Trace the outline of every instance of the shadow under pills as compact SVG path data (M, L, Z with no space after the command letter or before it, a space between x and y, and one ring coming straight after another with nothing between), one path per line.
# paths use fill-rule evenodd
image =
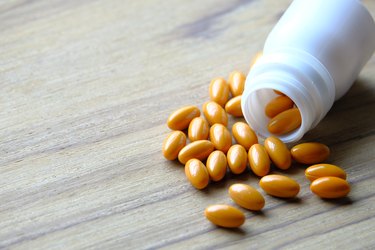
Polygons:
M201 190L204 194L208 195L212 192L216 192L219 190L227 190L232 184L239 183L244 183L248 184L253 178L257 182L259 181L256 176L255 176L249 172L251 171L247 168L243 173L239 174L234 174L228 170L228 171L223 179L219 181L213 181L211 180L209 184L205 189Z
M220 230L226 231L224 232L228 234L233 234L241 236L245 236L249 233L243 228L230 228L218 227L219 231Z
M321 200L325 201L323 202L329 203L335 205L343 206L348 205L352 205L355 201L353 200L349 197L341 197L343 198L333 199L329 199L321 198Z
M284 170L278 169L277 167L273 166L270 173L268 174L276 174L290 176L297 176L304 172L307 167L307 166L299 164L295 162L293 162L291 166L288 169Z
M375 109L375 82L371 82L368 80L358 79L353 85L346 95L334 103L332 108L327 115L319 124L319 125L305 135L303 141L315 141L324 143L330 146L363 137L375 132L373 130L375 126L375 120L372 115Z
M259 217L263 217L263 218L267 217L266 211L263 210L265 209L258 211L253 211L247 210L253 214L251 217L255 216Z
M298 197L288 198L283 198L272 196L272 199L273 197L276 201L277 200L288 203L293 204L302 204L302 199Z

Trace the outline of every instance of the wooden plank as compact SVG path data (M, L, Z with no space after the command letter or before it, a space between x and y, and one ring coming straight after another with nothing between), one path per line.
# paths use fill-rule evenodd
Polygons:
M258 187L258 178L248 172L239 176L228 175L224 181L212 184L204 191L197 191L186 181L182 165L167 161L161 156L161 143L169 131L165 124L166 118L174 109L191 104L201 106L208 98L208 84L213 77L227 77L234 68L247 73L252 59L261 48L267 35L289 4L291 0L239 1L210 0L204 1L125 1L115 0L77 1L69 0L33 1L13 0L0 3L0 162L0 248L10 249L147 248L278 248L288 249L315 248L370 248L375 245L374 234L374 206L375 120L372 114L375 107L375 58L371 59L348 94L338 101L323 121L305 136L305 141L319 141L328 144L333 152L329 161L343 167L347 172L353 189L348 198L334 202L323 201L312 195L300 165L286 172L301 184L301 192L297 201L285 201L266 196L266 206L263 213L246 212L247 221L240 230L227 230L214 227L203 216L204 207L215 202L232 204L226 190L232 183L243 182ZM375 1L367 0L364 3L375 16Z

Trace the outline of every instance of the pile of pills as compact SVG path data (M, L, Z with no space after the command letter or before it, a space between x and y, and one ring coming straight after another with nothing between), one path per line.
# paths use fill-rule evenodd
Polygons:
M228 82L222 78L217 78L211 81L209 88L210 101L204 103L202 109L204 116L202 118L200 109L195 106L189 106L178 109L170 115L167 121L168 127L173 131L164 140L162 150L164 157L169 160L176 160L185 165L185 174L191 185L198 189L203 189L209 185L210 181L219 181L223 179L229 169L233 174L241 174L249 167L256 176L260 177L259 186L268 195L281 198L293 198L300 192L300 185L292 178L282 175L270 174L271 164L282 170L290 169L293 161L298 163L310 165L305 172L306 178L311 181L310 189L317 196L328 199L344 197L350 192L350 186L346 179L345 171L334 165L323 163L330 156L330 149L324 144L313 142L299 144L290 149L276 136L288 133L298 128L301 124L301 116L298 109L290 98L277 91L278 96L269 102L265 108L265 114L269 117L268 130L274 135L265 139L263 145L259 143L255 132L244 122L235 122L230 131L228 127L228 114L237 117L242 117L241 98L245 82L245 77L243 73L236 71L231 73ZM242 211L232 206L224 204L208 206L205 211L206 218L216 225L229 228L242 226L246 217ZM232 200L240 207L248 210L257 211L261 210L265 204L265 199L257 189L248 185L239 183L230 186L228 193ZM236 142L233 146L232 136Z
M294 105L293 101L282 93L278 91L273 91L280 96L275 98L268 103L265 108L265 115L271 118L268 124L267 128L270 133L277 135L283 135L291 132L299 128L302 121L300 113L298 108Z

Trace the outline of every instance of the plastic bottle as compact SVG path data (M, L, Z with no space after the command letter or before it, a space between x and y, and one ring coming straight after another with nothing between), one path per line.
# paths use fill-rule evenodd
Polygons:
M308 131L316 126L324 117L333 105L334 101L343 96L352 85L361 70L373 54L375 47L375 23L365 6L358 0L294 0L290 6L276 25L267 38L262 55L252 67L247 78L244 92L241 99L243 113L246 120L259 136L266 137L270 134L267 129L269 119L264 112L265 105L277 95L272 90L279 90L291 98L299 109L302 117L302 123L299 129L279 137L285 142L297 141Z

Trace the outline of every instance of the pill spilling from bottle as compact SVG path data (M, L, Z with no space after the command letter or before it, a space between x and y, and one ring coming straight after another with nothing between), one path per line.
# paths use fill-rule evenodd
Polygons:
M172 113L167 120L167 126L173 131L164 140L162 150L164 157L169 160L177 160L185 166L185 176L193 187L200 190L209 186L211 181L224 181L230 172L234 175L250 172L253 178L260 178L257 188L241 182L231 186L228 191L234 206L221 203L207 207L204 213L207 219L217 226L230 228L242 226L246 218L243 210L259 211L267 206L267 199L295 199L304 186L286 174L288 170L301 165L306 167L305 176L312 194L324 199L337 199L347 196L351 189L346 172L337 165L326 163L332 151L328 146L318 142L305 142L289 147L283 142L294 142L300 140L306 132L312 129L321 121L331 108L334 102L348 91L375 50L375 31L373 18L366 8L358 1L333 1L319 0L309 1L295 0L285 12L280 21L271 32L263 48L263 54L254 62L245 85L246 76L241 72L235 71L230 74L227 80L223 78L216 78L211 81L208 87L209 100L203 104L202 109L195 105L183 107ZM247 123L240 121L244 115ZM232 126L228 126L233 120L237 122ZM274 174L275 169L284 173Z
M223 181L230 171L234 175L242 174L246 171L252 173L255 178L259 178L258 189L245 183L237 183L230 186L228 190L229 196L239 208L224 204L212 205L206 208L204 214L207 219L217 226L229 228L238 227L245 223L246 216L240 209L259 211L265 207L266 203L264 196L285 199L292 199L298 196L301 188L297 181L286 175L274 174L273 169L284 171L298 164L304 164L309 166L305 171L306 180L311 182L310 189L312 193L323 199L334 199L344 197L350 192L350 185L347 181L346 172L337 166L325 163L331 153L329 147L321 143L313 142L300 143L290 149L278 136L292 132L301 126L302 120L299 110L288 96L279 91L274 90L276 97L266 104L262 112L270 119L266 127L272 135L268 137L262 142L254 131L246 122L242 121L241 98L246 78L241 72L235 71L230 74L228 82L223 78L214 78L208 86L208 95L210 99L203 104L202 111L195 105L183 107L171 113L167 121L167 125L172 131L165 139L162 146L162 151L165 158L169 160L177 160L185 166L185 172L186 178L191 185L198 190L205 189L212 182ZM232 126L228 127L229 119L235 120Z

